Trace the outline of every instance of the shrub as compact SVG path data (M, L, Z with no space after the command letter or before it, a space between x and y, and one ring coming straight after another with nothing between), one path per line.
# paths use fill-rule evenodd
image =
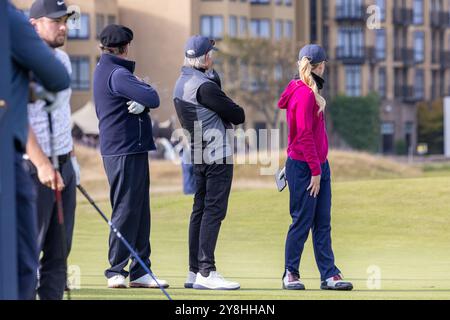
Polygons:
M377 94L373 93L365 97L349 97L341 95L334 98L330 105L330 114L334 129L345 142L351 147L357 150L373 152L378 152L380 143L380 119L379 112L380 100Z

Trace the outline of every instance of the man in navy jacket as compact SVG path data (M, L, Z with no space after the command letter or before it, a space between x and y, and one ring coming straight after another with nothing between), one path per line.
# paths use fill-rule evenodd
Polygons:
M151 121L148 113L151 109L159 107L160 101L157 92L149 85L134 76L135 62L127 59L129 45L133 38L133 33L130 29L120 25L109 25L102 32L100 36L102 55L94 73L94 97L99 124L101 152L105 169L110 186L110 199L113 210L112 221L123 235L136 250L142 260L150 267L150 226L149 173L148 152L156 149L153 139ZM109 241L109 261L111 266L105 273L110 288L126 288L126 277L130 275L130 287L141 288L158 288L158 285L134 259L128 272L124 270L130 258L130 252L111 231ZM159 280L161 286L168 287L167 281Z
M11 107L7 116L14 125L13 133L15 148L15 167L17 226L18 230L18 251L19 299L35 299L36 292L38 261L39 257L37 245L37 220L35 192L30 174L25 166L23 158L28 134L28 125L27 106L29 94L29 75L31 71L45 89L51 92L59 92L70 87L70 78L63 64L59 62L49 47L39 37L23 13L19 11L12 5L8 4L7 11L11 43L12 76L11 81Z

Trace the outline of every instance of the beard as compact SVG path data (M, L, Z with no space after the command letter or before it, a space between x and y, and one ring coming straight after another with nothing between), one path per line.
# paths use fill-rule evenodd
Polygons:
M51 48L55 49L64 46L65 42L65 36L59 36L57 37L51 41L48 42L48 44Z

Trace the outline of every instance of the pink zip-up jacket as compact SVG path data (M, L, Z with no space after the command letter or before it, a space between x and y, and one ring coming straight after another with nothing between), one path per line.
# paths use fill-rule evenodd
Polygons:
M316 101L314 93L305 83L300 80L292 80L282 95L278 105L280 109L286 110L287 114L287 121L289 130L287 155L292 159L307 162L311 170L313 176L321 175L321 164L326 162L328 154L328 140L324 116L322 111L319 116L319 106Z

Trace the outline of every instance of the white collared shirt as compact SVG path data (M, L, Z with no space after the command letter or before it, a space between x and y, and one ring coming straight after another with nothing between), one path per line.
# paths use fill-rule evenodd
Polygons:
M73 150L73 141L71 133L72 128L71 117L71 110L70 101L72 90L73 89L69 88L63 91L67 91L66 98L62 105L52 112L52 116L54 136L54 151L57 156L68 154ZM50 139L49 125L47 112L43 109L45 105L45 101L39 100L34 103L28 103L28 116L29 122L36 136L38 143L45 154L49 157L51 156ZM63 63L70 75L73 73L69 56L63 51L56 48L55 53L56 57Z

